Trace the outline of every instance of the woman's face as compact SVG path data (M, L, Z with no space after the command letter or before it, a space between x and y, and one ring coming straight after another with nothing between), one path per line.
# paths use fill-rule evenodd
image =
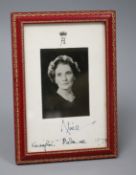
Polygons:
M62 89L63 90L68 90L72 88L74 81L75 78L72 70L70 66L67 64L66 64L61 63L57 65L55 72L55 83L57 84L58 88Z

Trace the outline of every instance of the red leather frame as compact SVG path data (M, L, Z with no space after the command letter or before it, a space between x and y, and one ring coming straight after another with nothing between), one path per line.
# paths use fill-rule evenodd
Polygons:
M17 165L18 164L47 162L67 161L76 160L91 159L108 158L117 157L117 101L116 78L116 18L115 11L68 11L66 12L20 12L16 12L11 15L12 32L13 68L14 97L15 131L16 158ZM31 153L27 152L26 118L25 107L26 104L25 99L25 87L24 64L23 41L23 28L24 24L29 23L36 24L65 23L90 23L92 22L102 22L105 24L106 48L106 83L107 97L106 95L107 103L107 141L108 145L106 148L88 149L67 150Z

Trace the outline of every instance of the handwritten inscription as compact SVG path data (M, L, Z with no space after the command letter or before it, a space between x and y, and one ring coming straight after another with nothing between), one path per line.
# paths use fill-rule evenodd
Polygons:
M39 143L35 142L32 143L32 147L37 148L43 148L45 152L47 149L47 147L55 147L54 141L52 140L45 140L47 141L43 141L43 143Z
M64 145L67 144L65 145L76 144L85 144L86 143L85 139L77 140L75 140L71 137L67 137L69 138L63 138L62 140L62 144Z
M80 134L81 130L84 130L91 125L94 126L96 123L96 121L94 120L87 122L89 123L83 124L81 123L79 124L76 122L66 120L62 119L59 128L58 126L58 131L60 135L61 132L62 136L61 134L62 138L59 134L57 138L56 136L54 139L44 139L40 142L36 141L31 144L32 147L36 149L42 149L44 151L50 150L54 150L60 147L65 146L75 145L88 144L87 140ZM96 144L101 144L105 140L98 138L94 141L98 143Z
M41 148L45 151L49 150L48 149L48 148L55 147L58 145L64 145L62 146L67 145L73 145L82 144L86 144L86 140L85 139L77 140L76 140L71 137L66 138L68 137L62 137L64 138L53 140L47 140L42 142L44 143L33 142L32 145L33 148Z
M74 122L67 121L67 122L63 120L62 119L61 128L61 132L64 132L70 135L71 135L72 131L79 131L80 130L80 126L79 125L74 123Z

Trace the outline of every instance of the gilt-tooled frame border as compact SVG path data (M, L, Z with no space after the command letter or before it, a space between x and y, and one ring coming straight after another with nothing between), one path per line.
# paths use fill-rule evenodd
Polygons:
M12 31L12 41L13 75L14 91L14 95L15 131L16 157L16 163L19 164L33 163L50 162L68 161L77 160L89 159L110 158L117 156L117 102L116 67L116 12L111 10L107 11L103 11L99 10L97 11L72 11L50 12L16 12L12 13L11 17ZM35 153L27 153L27 133L25 108L25 86L24 63L24 52L23 54L24 42L23 38L24 26L26 24L40 24L63 23L89 23L91 22L104 22L105 26L106 46L106 74L107 106L107 132L108 144L106 148L88 149L83 149L60 151L54 151L45 153L41 152Z

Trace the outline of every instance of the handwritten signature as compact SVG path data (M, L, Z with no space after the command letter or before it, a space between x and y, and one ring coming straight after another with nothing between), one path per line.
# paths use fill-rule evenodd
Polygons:
M81 123L80 125L72 121L66 121L62 119L60 127L60 131L62 134L67 134L67 137L65 137L65 135L61 138L50 140L51 139L46 139L44 140L40 143L36 142L36 141L32 143L31 147L32 146L34 148L41 148L45 151L49 150L48 149L48 148L60 146L58 145L64 145L62 146L67 145L86 144L87 142L84 138L76 139L75 139L71 136L74 132L78 132L83 129L85 129L89 126L91 125L95 125L96 121L94 120L93 120L86 124L81 126ZM101 141L102 143L102 140L100 139L96 139L95 141L100 144Z
M61 126L61 132L65 132L70 135L72 131L79 131L80 130L80 126L79 125L74 123L75 122L69 122L71 121L66 122L63 120L62 119Z
M94 120L89 123L88 123L85 125L81 127L79 124L76 124L73 122L62 120L60 130L63 134L64 133L71 135L73 133L71 132L82 130L80 129L84 129L91 125L93 125L97 122Z
M45 152L47 149L47 147L55 147L55 144L53 140L45 140L47 141L43 141L43 143L39 143L35 142L32 143L32 147L37 148L43 148Z
M62 144L65 145L78 144L86 144L86 140L84 139L79 140L75 140L71 137L67 137L69 138L63 138L62 140Z
M71 137L65 138L67 137L62 137L64 138L53 140L46 140L41 143L35 142L33 142L31 146L34 148L42 148L44 152L45 151L49 150L48 149L48 148L55 147L58 145L56 144L60 145L64 145L62 146L67 145L72 145L76 144L74 145L79 144L86 144L86 140L84 139L76 140Z

